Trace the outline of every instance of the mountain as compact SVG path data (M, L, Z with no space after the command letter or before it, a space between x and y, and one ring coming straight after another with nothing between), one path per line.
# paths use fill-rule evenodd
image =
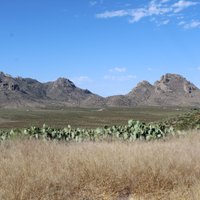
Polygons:
M12 108L16 107L34 107L57 106L81 106L85 107L89 106L100 107L104 106L104 98L92 93L88 90L84 90L76 87L74 83L69 80L64 78L60 78L53 82L44 83L40 83L39 81L33 79L27 78L22 78L20 77L14 78L9 75L7 75L0 71L0 107Z
M160 80L155 82L153 85L146 81L143 81L139 83L138 84L131 92L126 95L122 96L115 96L107 98L108 100L107 104L110 105L117 106L118 102L123 99L123 102L130 102L127 104L128 103L122 104L119 105L121 106L196 106L200 107L200 90L193 84L187 80L183 76L176 74L172 74L168 73L168 74L163 75Z
M19 107L24 106L29 107L34 107L42 105L42 101L46 99L45 91L43 85L39 82L35 80L31 79L24 79L20 77L14 78L1 72L0 75L0 106L3 107Z
M1 72L0 73L0 107L10 108L27 107L41 107L52 106L95 107L122 107L145 106L191 106L200 107L200 91L197 87L182 76L177 74L166 74L162 76L160 80L155 82L153 85L147 81L142 81L126 95L118 95L105 98L95 94L90 91L79 88L71 81L65 78L59 78L55 81L44 83L38 81L30 78L12 77Z
M163 105L167 105L171 106L172 105L177 106L175 105L182 106L199 106L200 104L200 90L193 84L180 75L172 74L166 74L161 77L160 81L155 82L154 86L154 90L147 102L147 104L153 104L158 105L162 104Z
M48 98L57 102L59 102L64 105L71 106L82 106L87 107L89 106L100 107L104 105L104 98L92 93L92 92L86 89L86 90L81 89L77 87L76 87L74 83L68 79L62 78L60 78L53 82L49 82L44 84L46 89L46 95Z

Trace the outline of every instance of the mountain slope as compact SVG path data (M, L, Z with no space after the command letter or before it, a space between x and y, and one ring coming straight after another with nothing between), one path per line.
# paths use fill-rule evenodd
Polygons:
M163 75L159 81L155 82L154 86L154 90L152 94L149 98L145 103L148 105L157 105L178 106L200 106L200 91L195 85L188 81L183 77L179 75L175 74L165 74L167 75Z
M39 82L35 80L31 79L24 79L19 77L15 78L12 77L1 72L0 75L0 103L1 107L19 107L24 106L31 107L42 106L42 101L47 99L43 85Z
M55 81L44 83L40 83L39 81L29 78L23 78L19 77L15 78L0 72L0 107L6 107L11 108L16 107L34 107L57 106L66 106L97 107L122 107L145 106L195 106L200 107L200 90L193 84L180 75L174 74L166 74L162 76L160 80L155 82L153 85L146 81L141 82L126 95L117 95L104 98L89 91L78 88L71 80L64 78L60 78Z
M94 94L88 90L84 90L79 88L74 85L74 83L69 80L64 78L60 78L53 82L41 83L36 80L28 78L22 78L20 77L14 78L1 72L0 75L0 107L22 107L55 106L104 106L104 98Z
M147 81L140 82L131 92L126 95L122 96L113 96L107 98L107 105L114 106L151 106L196 106L200 107L200 90L193 84L180 75L176 74L171 74L169 73L162 76L160 80L155 82L153 86ZM122 104L122 100L127 103ZM120 104L119 102L120 97Z

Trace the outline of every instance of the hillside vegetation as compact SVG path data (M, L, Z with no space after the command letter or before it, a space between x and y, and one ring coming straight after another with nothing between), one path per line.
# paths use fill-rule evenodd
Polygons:
M78 142L91 141L106 141L121 140L126 141L145 140L149 141L155 139L159 139L166 138L167 136L179 134L179 131L183 130L200 129L200 110L196 110L178 116L174 118L162 121L153 122L147 123L139 121L131 120L130 119L126 125L117 125L100 127L95 129L73 128L69 125L65 128L53 128L49 127L44 124L41 128L33 126L29 128L23 129L1 130L0 133L0 142L8 139L19 138L34 139L53 140L74 141Z

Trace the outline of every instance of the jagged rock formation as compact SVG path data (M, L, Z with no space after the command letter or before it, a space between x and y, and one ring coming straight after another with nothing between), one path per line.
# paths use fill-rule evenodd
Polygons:
M58 78L55 82L41 83L36 80L28 78L22 78L20 77L14 78L1 72L0 75L0 107L33 107L56 106L92 106L96 107L104 105L104 98L94 94L88 90L84 90L79 88L74 85L74 83L67 79L63 78Z
M193 84L180 75L174 74L166 74L161 77L160 81L155 82L154 87L154 92L151 96L147 102L148 104L163 105L167 105L172 106L170 105L189 106L199 106L200 104L200 90Z
M133 102L137 104L137 105L148 100L153 93L154 87L155 86L151 85L148 81L143 81L139 83L138 83L136 87L134 88L133 89L130 93L127 94L127 97L131 99L132 101Z
M19 77L15 78L0 72L0 107L7 107L11 108L16 107L34 107L57 106L66 106L97 107L122 107L145 106L195 106L200 107L200 90L193 84L180 75L174 74L167 74L162 76L160 80L155 82L153 85L146 81L140 82L131 92L126 95L117 95L104 98L89 91L79 88L71 81L65 78L60 78L53 82L41 83L39 81L29 78L23 78Z
M149 82L145 81L140 82L131 92L126 95L120 97L124 101L130 103L121 104L119 105L124 106L136 106L134 105L141 106L195 106L200 107L200 90L193 84L180 75L167 73L169 74L167 74L162 76L160 80L155 82L153 86ZM108 100L107 104L109 105L113 105L112 102L114 102L119 101L119 96L117 97L109 97ZM114 104L115 107L118 104Z

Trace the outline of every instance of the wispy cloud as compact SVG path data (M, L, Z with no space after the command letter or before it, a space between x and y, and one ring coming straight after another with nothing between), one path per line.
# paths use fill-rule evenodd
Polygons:
M160 24L165 25L169 24L170 20L165 20Z
M189 7L194 6L198 4L197 2L188 1L182 0L180 0L171 6L174 8L175 8L174 11L176 13L181 11Z
M105 80L116 81L129 81L137 79L136 78L136 76L132 75L125 75L121 76L113 75L105 75L104 78Z
M150 2L142 7L130 9L125 8L125 9L116 10L108 11L108 10L104 12L96 14L97 19L98 18L105 19L119 17L128 17L130 23L135 23L145 18L151 18L157 17L163 20L160 24L165 25L171 22L170 17L174 16L177 20L178 18L178 14L184 12L187 8L196 6L200 4L199 2L190 0L180 0L176 1L168 0L151 0ZM195 27L196 26L194 24L193 27ZM197 28L199 26L197 25L196 25Z
M107 71L109 72L105 75L104 76L103 78L106 80L113 81L128 81L135 80L136 78L136 76L135 75L131 75L131 74L127 72L127 68L123 67L117 67L113 68Z
M161 0L161 3L166 3L170 1L171 0Z
M200 28L200 21L192 21L188 23L183 21L182 21L178 24L181 26L186 29Z
M90 1L89 4L90 6L94 6L99 2L95 1Z
M128 70L124 67L116 67L114 68L109 70L109 72L117 72L122 73L127 71Z
M108 18L119 17L128 16L129 15L128 11L124 10L118 10L116 11L106 11L102 13L96 15L97 18Z
M147 71L152 71L154 69L150 67L149 68L148 66Z
M80 77L75 77L70 79L77 84L90 83L93 81L87 76L78 76Z

